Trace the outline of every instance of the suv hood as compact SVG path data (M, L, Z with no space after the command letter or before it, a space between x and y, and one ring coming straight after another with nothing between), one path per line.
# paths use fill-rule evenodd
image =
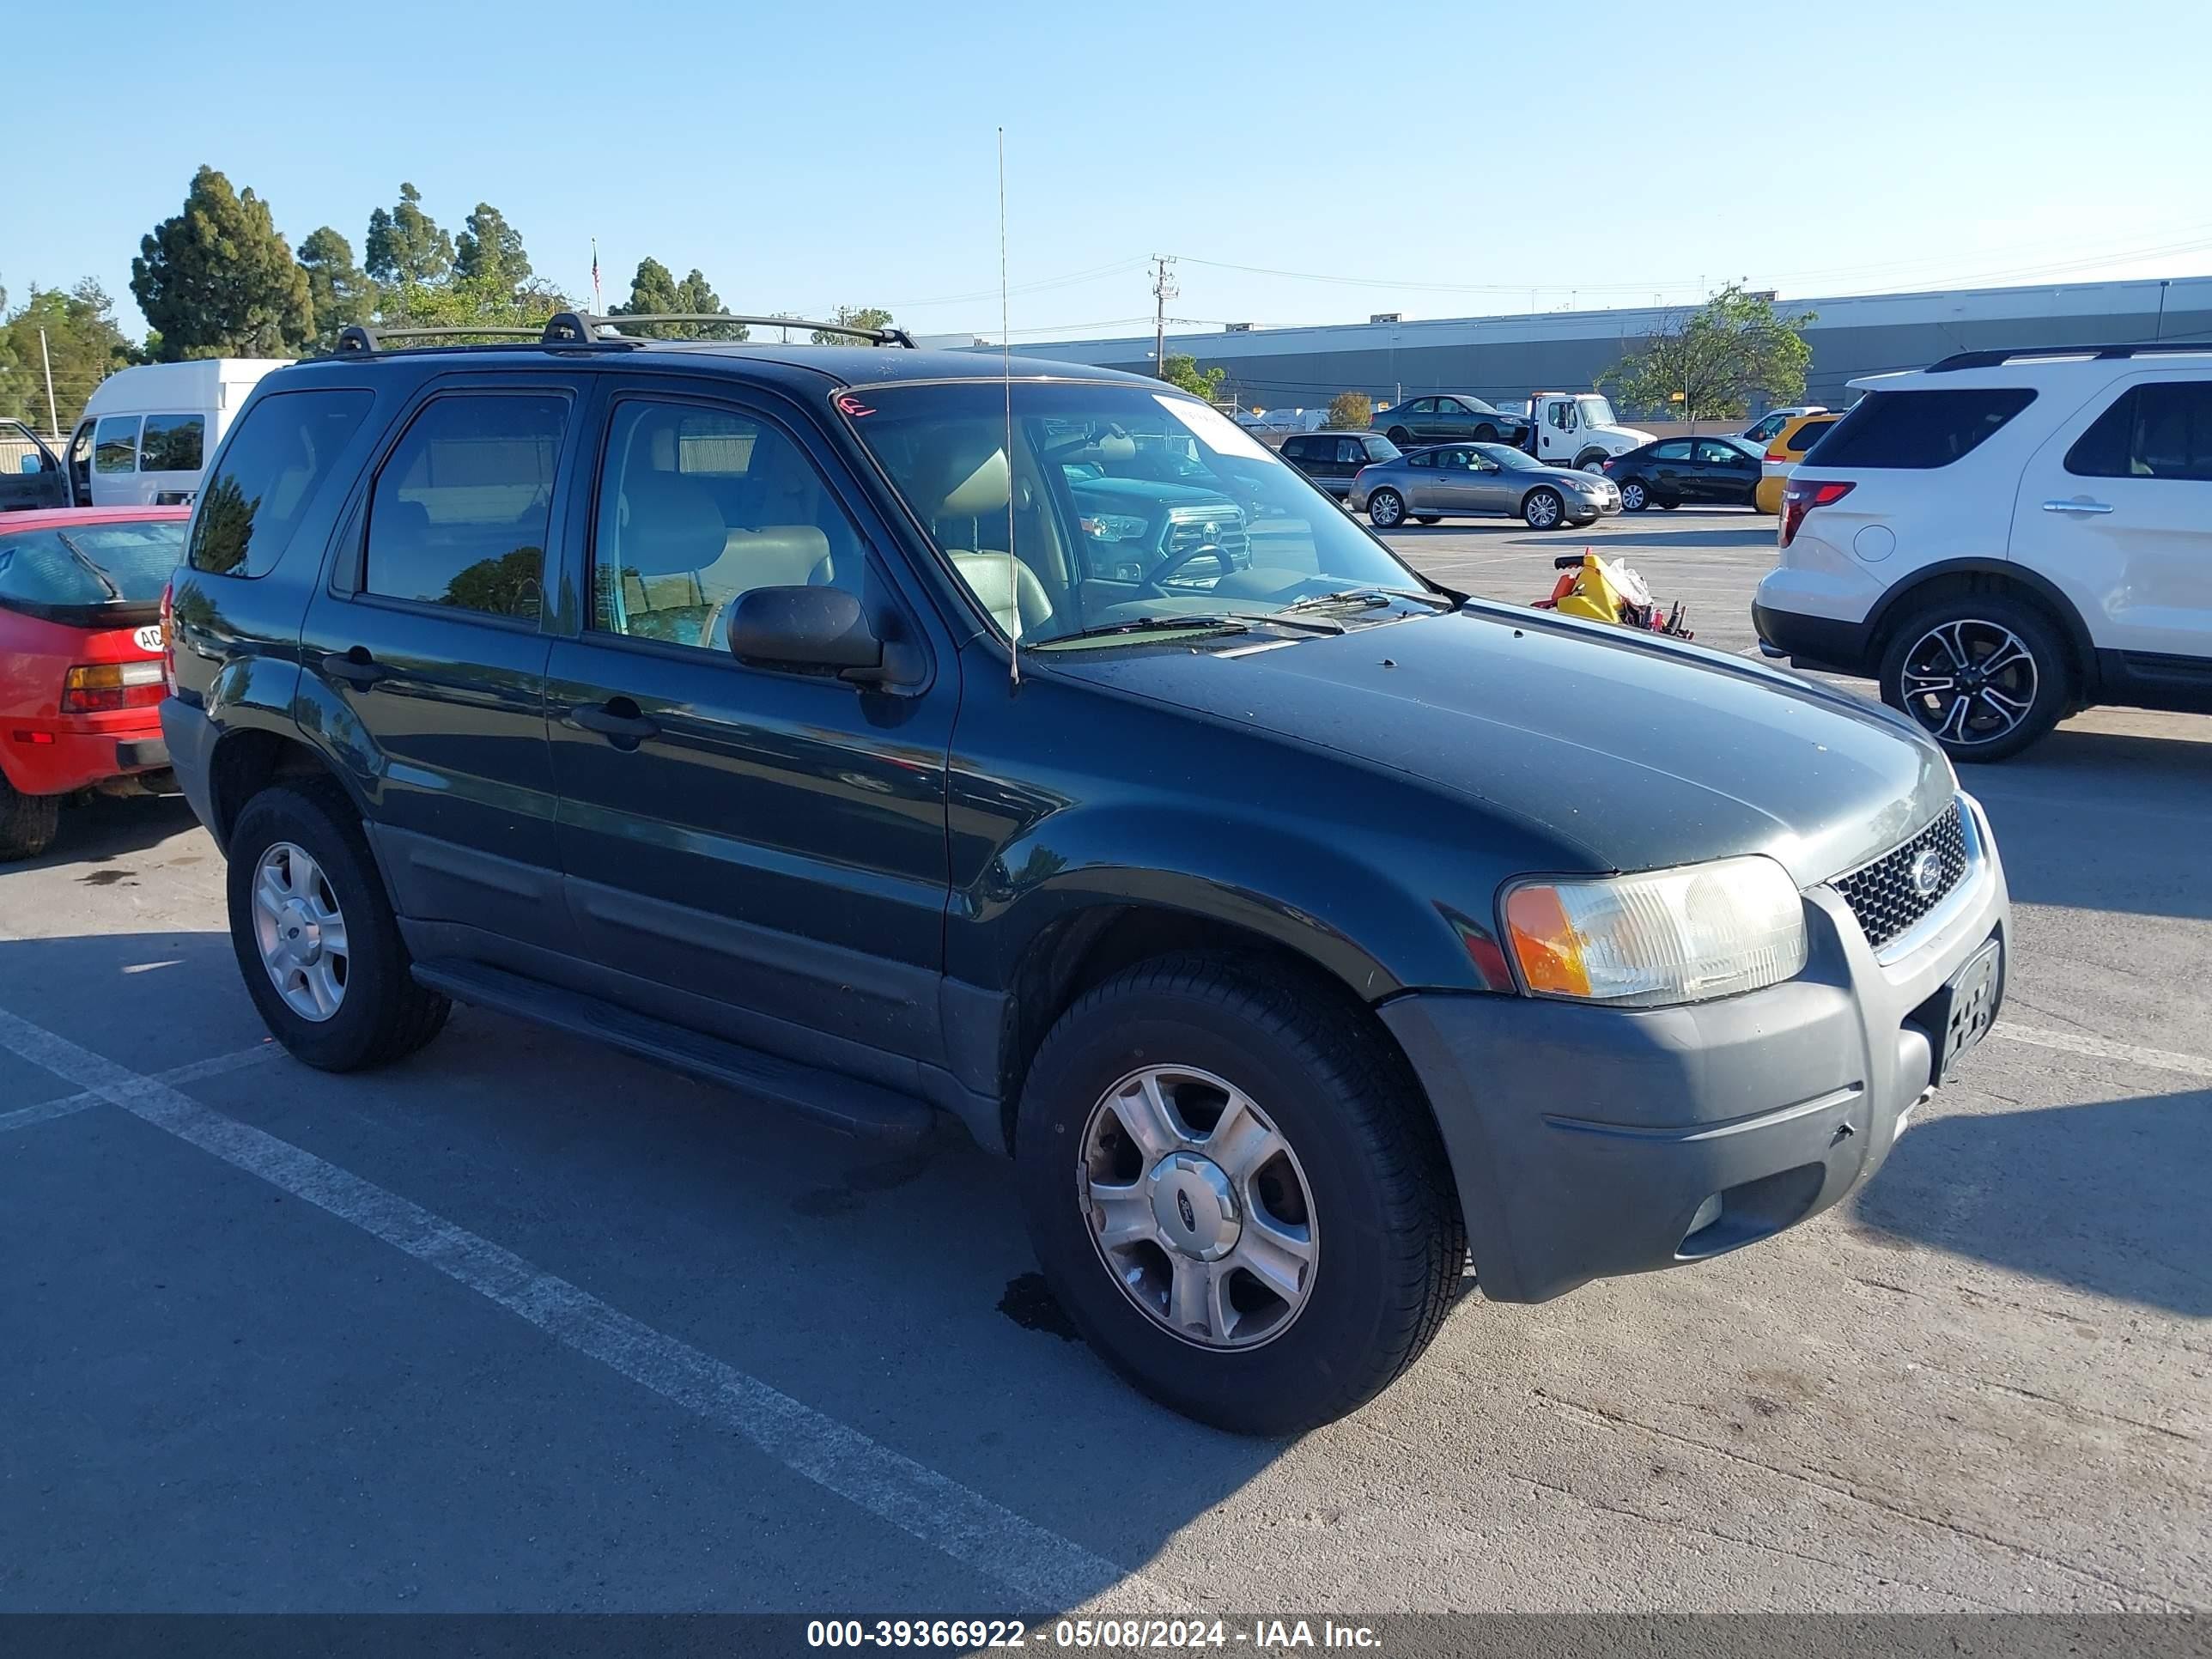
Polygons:
M1509 607L1470 607L1240 654L1145 647L1054 665L1073 677L1381 763L1547 829L1600 869L1638 871L1754 852L1778 858L1802 886L1820 883L1895 845L1942 810L1956 786L1941 752L1875 704L1704 648Z

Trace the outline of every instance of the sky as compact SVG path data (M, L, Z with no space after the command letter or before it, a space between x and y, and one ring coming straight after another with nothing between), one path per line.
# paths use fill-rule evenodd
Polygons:
M330 223L362 254L368 215L410 180L449 231L486 200L520 230L538 273L588 302L592 238L611 305L642 256L705 273L731 311L823 316L839 304L886 307L916 332L997 334L1000 325L998 129L1005 128L1008 306L1016 341L1150 332L1152 257L1176 255L1176 324L1270 325L1690 302L1731 279L1793 297L2212 273L2212 102L2179 70L2212 50L2212 7L2132 0L1872 0L1847 7L1525 3L1024 5L635 8L605 3L382 0L343 33L273 4L79 0L15 10L0 31L19 166L0 204L0 283L11 295L96 276L135 335L129 261L204 161L261 196L293 244Z

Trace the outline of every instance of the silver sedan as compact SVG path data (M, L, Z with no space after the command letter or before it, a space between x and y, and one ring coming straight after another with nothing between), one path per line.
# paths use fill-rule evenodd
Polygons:
M1390 528L1412 519L1426 524L1451 516L1498 515L1520 518L1532 528L1542 530L1584 526L1622 510L1621 493L1613 483L1602 476L1542 465L1520 451L1503 444L1475 443L1421 449L1360 470L1352 482L1346 504L1354 511L1364 511L1377 528Z

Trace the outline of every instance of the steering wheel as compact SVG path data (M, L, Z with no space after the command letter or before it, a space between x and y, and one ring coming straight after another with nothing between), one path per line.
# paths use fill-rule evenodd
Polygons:
M1212 556L1218 561L1224 576L1236 568L1230 556L1215 543L1205 543L1182 551L1170 553L1143 578L1144 586L1158 590L1167 580L1189 564L1203 557Z

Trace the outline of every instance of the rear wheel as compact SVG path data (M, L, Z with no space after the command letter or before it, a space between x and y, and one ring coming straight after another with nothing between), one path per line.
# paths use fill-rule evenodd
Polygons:
M1400 1058L1358 1012L1263 963L1188 955L1136 965L1083 996L1045 1038L1023 1092L1016 1138L1018 1175L1031 1238L1051 1288L1095 1349L1126 1379L1173 1409L1231 1431L1281 1436L1345 1416L1386 1388L1425 1351L1458 1291L1466 1241L1434 1125Z
M422 1048L441 1031L451 1011L447 999L416 983L392 906L349 799L334 782L316 781L270 788L253 797L241 811L228 845L228 896L233 945L246 988L270 1031L295 1057L322 1069L343 1072L386 1063Z
M46 850L58 833L60 798L53 795L27 795L15 791L4 777L0 777L0 862L33 857Z
M1406 509L1403 499L1396 491L1385 488L1371 491L1368 501L1368 513L1371 522L1378 528L1395 527L1405 520Z
M1882 700L1911 715L1955 762L1996 761L2015 754L2051 730L2064 713L2071 690L2067 658L2057 632L2039 611L2022 602L1996 593L1936 601L1912 612L1895 629L1880 668Z
M1401 426L1394 426L1386 432L1386 438L1394 445L1402 448L1410 447L1413 440L1409 430Z
M1559 493L1545 486L1531 491L1524 499L1521 515L1530 528L1539 530L1554 530L1561 527L1565 520L1564 502Z
M1441 515L1426 514L1416 516L1415 521L1425 526L1432 526L1441 521Z

